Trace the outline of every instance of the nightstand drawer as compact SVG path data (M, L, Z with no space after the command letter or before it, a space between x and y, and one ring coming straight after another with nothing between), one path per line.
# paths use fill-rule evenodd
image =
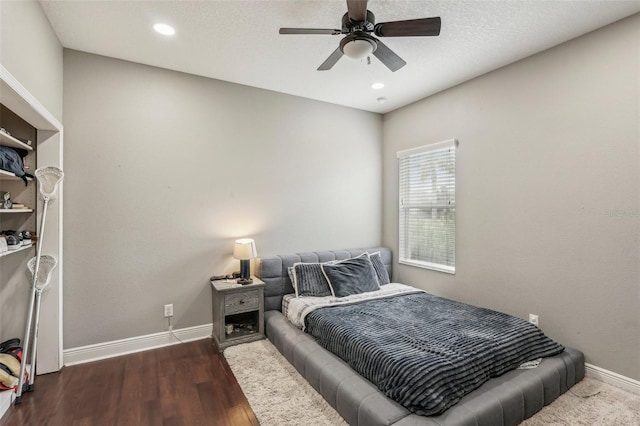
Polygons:
M231 294L225 295L225 314L228 314L250 310L256 310L259 306L259 290L253 290L240 293Z

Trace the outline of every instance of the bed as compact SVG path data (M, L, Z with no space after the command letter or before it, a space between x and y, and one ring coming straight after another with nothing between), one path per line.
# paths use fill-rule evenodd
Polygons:
M451 396L443 402L439 399L435 406L412 405L411 401L424 399L414 393L420 387L415 385L408 396L385 384L374 385L376 374L367 375L354 360L362 357L350 354L364 344L354 344L355 349L342 344L331 346L330 342L321 343L339 353L341 346L348 348L341 354L347 362L323 347L319 342L334 326L322 327L330 310L340 311L340 315L351 315L350 311L361 311L362 302L355 302L336 307L322 308L290 307L291 294L295 292L288 269L297 263L310 264L355 258L365 253L378 253L379 265L391 277L392 253L388 248L374 248L328 251L264 257L257 261L256 275L265 282L265 330L268 338L297 370L350 425L484 425L491 426L519 424L555 399L584 377L584 357L580 351L545 342L536 345L536 350L547 351L537 367L530 369L503 368L510 371L497 371L497 377L478 379L475 372L461 381L480 380L483 384L465 395ZM440 299L425 292L413 290L392 283L379 288L387 291L396 286L404 294L380 297L375 308L403 310L409 305L421 306L432 301L428 298ZM305 312L297 326L283 314L283 299L286 311ZM465 309L466 305L446 300L446 310ZM447 385L453 377L461 376L460 372L453 372L440 381ZM395 364L382 356L377 368ZM402 305L389 308L378 306L389 304L389 298ZM317 339L301 329L304 325L316 332ZM511 361L518 363L527 360L518 356ZM348 333L349 326L337 333ZM427 373L412 372L412 377ZM480 354L478 360L486 359L486 355ZM512 354L513 350L506 348L507 353ZM287 312L294 321L296 316ZM403 392L407 386L399 386ZM351 342L350 337L342 342ZM392 350L386 357L394 355ZM402 405L393 399L403 401Z

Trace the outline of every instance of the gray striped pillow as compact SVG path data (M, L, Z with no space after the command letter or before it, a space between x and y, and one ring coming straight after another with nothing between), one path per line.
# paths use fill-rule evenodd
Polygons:
M387 270L381 258L380 252L375 252L373 253L369 253L371 261L377 276L380 285L389 284L390 280Z
M330 286L322 271L320 263L295 263L293 266L293 285L296 292L296 297L307 296L313 296L317 297L326 296L332 296L333 294Z
M370 259L369 255L365 253L364 255L338 262L334 264L322 264L321 267L334 295L340 297L378 290L380 288L375 270Z

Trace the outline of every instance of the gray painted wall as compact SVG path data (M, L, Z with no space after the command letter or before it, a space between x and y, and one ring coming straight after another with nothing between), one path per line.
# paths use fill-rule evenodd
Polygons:
M453 138L460 139L457 168L457 244L456 275L451 275L395 264L395 280L408 283L440 295L528 318L528 313L538 313L542 329L558 341L584 351L589 363L640 380L640 52L640 14L473 80L384 116L383 129L383 244L398 249L398 173L396 151Z
M259 256L298 251L377 245L381 239L381 115L239 85L73 51L64 50L65 170L65 244L64 347L69 348L167 330L162 305L174 303L174 327L179 328L211 323L210 275L239 269L238 261L232 259L233 241L241 237L255 238Z

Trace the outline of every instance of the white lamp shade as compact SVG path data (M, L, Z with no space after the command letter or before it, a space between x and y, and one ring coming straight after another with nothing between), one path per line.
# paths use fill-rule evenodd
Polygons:
M345 44L342 49L344 54L348 57L356 60L361 59L367 56L372 53L373 49L372 45L369 41L365 40L356 39Z
M251 259L257 257L257 252L255 243L253 239L240 239L235 241L233 257L237 259L244 260Z

